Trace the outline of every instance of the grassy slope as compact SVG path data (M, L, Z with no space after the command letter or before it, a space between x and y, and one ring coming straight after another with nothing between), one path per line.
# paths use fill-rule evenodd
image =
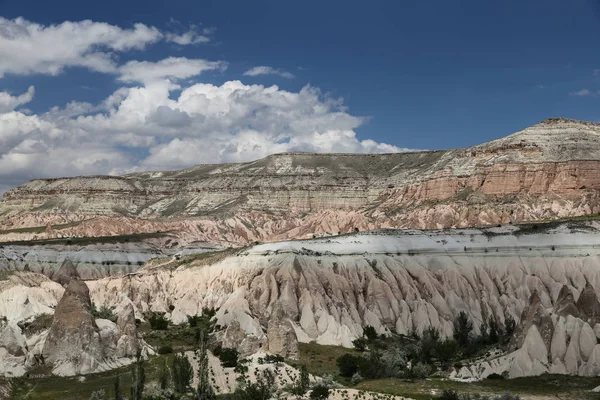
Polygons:
M524 396L547 396L559 399L599 399L600 395L589 391L600 385L600 377L579 377L564 375L542 375L544 376L522 378L507 380L486 380L474 383L462 383L439 378L411 381L400 379L385 379L365 381L356 386L357 389L397 395L419 400L435 399L443 390L452 389L462 393L471 392L500 395L507 392ZM346 353L357 354L355 350L334 346L324 346L313 343L300 344L300 361L295 363L306 365L310 373L318 375L330 374L342 382L346 382L337 375L336 358Z

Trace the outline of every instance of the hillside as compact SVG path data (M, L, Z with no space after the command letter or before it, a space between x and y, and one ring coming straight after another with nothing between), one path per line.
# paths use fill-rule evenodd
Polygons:
M290 153L273 155L257 161L238 164L200 165L181 171L136 173L124 176L98 176L34 180L7 192L0 204L0 238L7 240L72 236L93 236L163 231L172 231L184 242L196 240L233 244L309 237L315 234L333 233L380 228L416 228L423 229L488 225L590 214L600 212L600 124L563 119L549 119L507 137L465 149L375 155ZM21 228L38 228L32 232Z
M148 311L164 312L174 324L185 323L189 315L201 314L204 308L215 308L216 337L229 347L235 347L247 355L262 349L292 352L298 342L352 347L352 340L362 336L364 326L373 326L379 334L420 336L430 327L437 329L442 337L452 337L454 320L463 311L473 323L474 334L478 334L483 323L493 318L503 328L509 317L517 321L516 331L507 349L479 360L470 360L454 374L461 377L480 377L495 373L516 377L552 373L594 376L600 373L600 310L600 278L598 265L600 226L596 221L519 227L509 226L480 229L413 231L385 230L327 238L265 244L208 256L199 256L162 266L146 266L136 273L87 281L92 303L118 309L130 303L137 317ZM4 280L0 292L0 312L12 326L55 307L60 298L60 288L41 275L18 272ZM281 326L288 322L293 329L282 337L280 328L271 326L276 322Z

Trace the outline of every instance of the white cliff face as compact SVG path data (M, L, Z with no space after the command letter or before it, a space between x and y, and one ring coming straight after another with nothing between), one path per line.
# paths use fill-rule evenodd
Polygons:
M385 231L313 240L285 242L255 246L212 264L201 262L183 265L175 270L145 269L123 277L111 277L87 282L92 300L97 306L123 307L123 303L139 316L149 310L166 312L175 323L185 322L187 315L202 314L202 307L214 307L221 335L248 353L272 347L294 352L293 340L351 347L351 341L362 335L364 326L373 325L379 333L418 334L430 326L438 329L443 336L451 336L453 320L462 310L469 315L477 331L482 321L493 316L502 326L508 315L520 322L510 354L465 368L461 376L484 376L493 372L520 376L547 371L590 375L599 368L600 350L597 340L600 329L598 294L600 290L600 232L594 223L528 230L515 227L436 231ZM62 289L42 278L38 287L21 286L24 293L41 293L38 308L56 305L51 286L60 294ZM274 318L294 330L271 328L279 333L275 341L268 337L269 324ZM29 311L11 311L13 320L32 312L22 301L19 306ZM286 345L289 337L293 347Z

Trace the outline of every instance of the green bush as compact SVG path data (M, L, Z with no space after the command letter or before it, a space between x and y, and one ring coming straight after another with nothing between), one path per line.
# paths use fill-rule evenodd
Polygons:
M220 360L222 366L226 368L232 368L237 366L238 362L239 353L237 349L231 348L222 348L220 351L218 356Z
M460 396L459 395L455 390L449 389L448 390L444 390L440 398L440 400L461 400Z
M431 367L427 364L419 362L418 361L411 369L411 374L414 379L424 379L428 377L431 373Z
M149 323L152 330L167 330L168 328L168 321L164 315L165 314L159 313L151 313L148 318Z
M366 340L372 341L376 340L378 337L377 333L374 327L369 325L366 325L363 331L363 335L368 339Z
M162 345L164 346L160 346L157 351L159 355L160 354L168 354L173 353L173 349L171 345Z
M190 327L197 327L202 317L198 315L194 315L192 316L188 315L187 317L188 323Z
M325 400L329 398L329 391L330 391L328 387L323 385L317 385L315 386L314 386L310 394L310 399L313 400Z
M360 337L360 338L355 339L352 343L355 349L362 352L366 350L367 345L367 341L364 337Z
M91 313L94 319L106 319L116 323L117 319L117 317L113 310L105 306L103 306L98 310L95 305L96 304L92 303Z
M336 359L336 364L339 370L340 376L349 378L359 371L360 365L360 358L347 353L341 356Z

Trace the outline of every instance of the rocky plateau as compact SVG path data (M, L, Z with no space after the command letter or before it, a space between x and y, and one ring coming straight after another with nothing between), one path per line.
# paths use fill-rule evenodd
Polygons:
M273 241L384 228L407 228L430 229L490 225L574 216L600 212L600 124L556 118L547 120L506 137L476 146L454 150L372 155L291 153L274 155L257 161L239 164L199 165L182 171L144 172L121 176L94 176L33 180L5 193L0 205L0 241L163 232L170 232L182 243L202 241L234 246L260 241Z

